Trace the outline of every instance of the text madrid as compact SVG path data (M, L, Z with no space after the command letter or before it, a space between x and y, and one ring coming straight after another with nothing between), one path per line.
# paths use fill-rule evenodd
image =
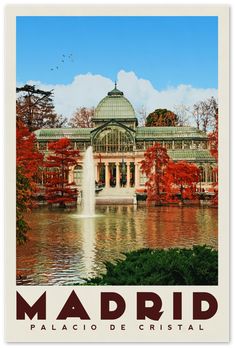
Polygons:
M137 320L145 320L146 318L157 321L165 314L161 297L156 292L136 292L136 309L134 309L134 315ZM47 300L46 291L32 304L28 302L19 292L16 292L16 320L23 320L27 317L32 320L37 315L38 320L47 320L46 313L47 313L46 306ZM116 292L100 292L100 308L99 312L100 320L114 320L122 317L126 309L126 302L123 296ZM207 320L213 317L217 313L218 305L216 298L211 294L207 292L192 292L192 306L191 308L193 320ZM70 294L65 302L61 304L56 320L65 320L69 318L79 318L82 320L91 320L91 313L88 313L85 307L74 290ZM172 292L172 311L171 315L173 320L182 320L182 314L183 304L182 299L183 297L181 292Z

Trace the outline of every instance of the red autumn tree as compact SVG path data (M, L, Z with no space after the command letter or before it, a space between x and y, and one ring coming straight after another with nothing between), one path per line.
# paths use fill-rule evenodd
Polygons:
M66 204L71 203L75 203L77 198L77 190L74 188L72 188L73 184L68 182L68 175L70 166L76 165L79 157L79 151L72 148L69 138L63 138L55 142L49 144L48 147L50 153L47 157L45 162L46 190L46 199L49 204L57 204L61 207L66 207Z
M166 174L165 179L167 183L168 188L167 193L168 200L180 199L182 203L186 199L190 199L194 198L196 190L196 185L199 181L200 175L200 171L198 167L194 164L183 161L176 162L170 161L166 169Z
M29 228L29 226L26 222L24 218L24 213L32 208L34 203L33 196L37 189L36 183L38 178L37 177L40 171L40 167L42 166L43 156L38 150L36 144L36 139L34 134L30 132L28 128L24 125L22 121L18 120L16 126L16 230L17 242L22 243L26 241L26 234Z
M214 129L209 135L210 151L212 155L216 160L218 163L218 111L217 111L215 119L215 125Z
M168 156L166 148L162 147L160 143L154 143L156 144L148 148L144 155L144 160L142 161L141 168L142 172L146 174L147 180L146 184L147 190L147 201L155 201L155 205L160 205L163 201L164 192L166 191L166 185L164 171L169 161L169 156Z
M17 144L16 153L16 162L17 166L19 166L23 168L26 177L27 177L35 187L35 183L38 171L40 165L42 165L43 156L38 150L36 144L36 137L34 133L30 132L28 128L24 124L22 121L18 120L16 130L16 146Z
M215 159L217 164L215 168L213 169L216 174L218 175L218 108L216 113L215 120L215 125L214 129L209 135L210 150L211 154ZM218 182L214 183L213 182L215 195L213 200L214 204L218 205Z

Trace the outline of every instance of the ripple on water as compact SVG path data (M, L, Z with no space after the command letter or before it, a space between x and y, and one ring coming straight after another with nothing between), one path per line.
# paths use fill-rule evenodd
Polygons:
M35 210L29 217L31 229L29 233L29 242L22 246L17 246L17 285L62 285L83 282L82 278L88 278L102 274L105 270L104 262L124 257L121 253L146 247L153 248L190 247L195 244L206 244L217 248L217 234L218 218L216 209L193 207L180 208L176 207L148 207L120 206L98 206L95 218L81 218L81 210L71 212L58 210L50 211L46 209Z

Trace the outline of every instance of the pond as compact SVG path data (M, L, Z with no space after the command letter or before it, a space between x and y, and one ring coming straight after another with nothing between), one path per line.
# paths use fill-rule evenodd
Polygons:
M88 278L102 274L105 270L104 261L113 261L118 258L125 258L121 253L146 247L153 248L188 247L197 244L201 245L206 244L217 248L218 232L218 209L206 207L180 207L176 206L166 207L156 207L120 205L104 206L100 205L96 207L97 218L79 218L80 207L75 211L50 210L44 207L34 211L26 217L32 229L28 232L29 241L25 245L17 246L17 285L71 285L78 282L84 283L83 278Z

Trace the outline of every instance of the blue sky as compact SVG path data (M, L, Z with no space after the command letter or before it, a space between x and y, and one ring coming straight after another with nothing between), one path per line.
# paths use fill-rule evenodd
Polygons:
M17 81L24 83L29 80L40 81L45 84L70 84L76 75L89 73L101 75L114 81L119 71L132 71L140 78L148 80L158 90L163 90L170 86L177 86L181 84L190 85L196 88L217 88L218 82L218 55L217 40L218 22L216 17L17 17Z

